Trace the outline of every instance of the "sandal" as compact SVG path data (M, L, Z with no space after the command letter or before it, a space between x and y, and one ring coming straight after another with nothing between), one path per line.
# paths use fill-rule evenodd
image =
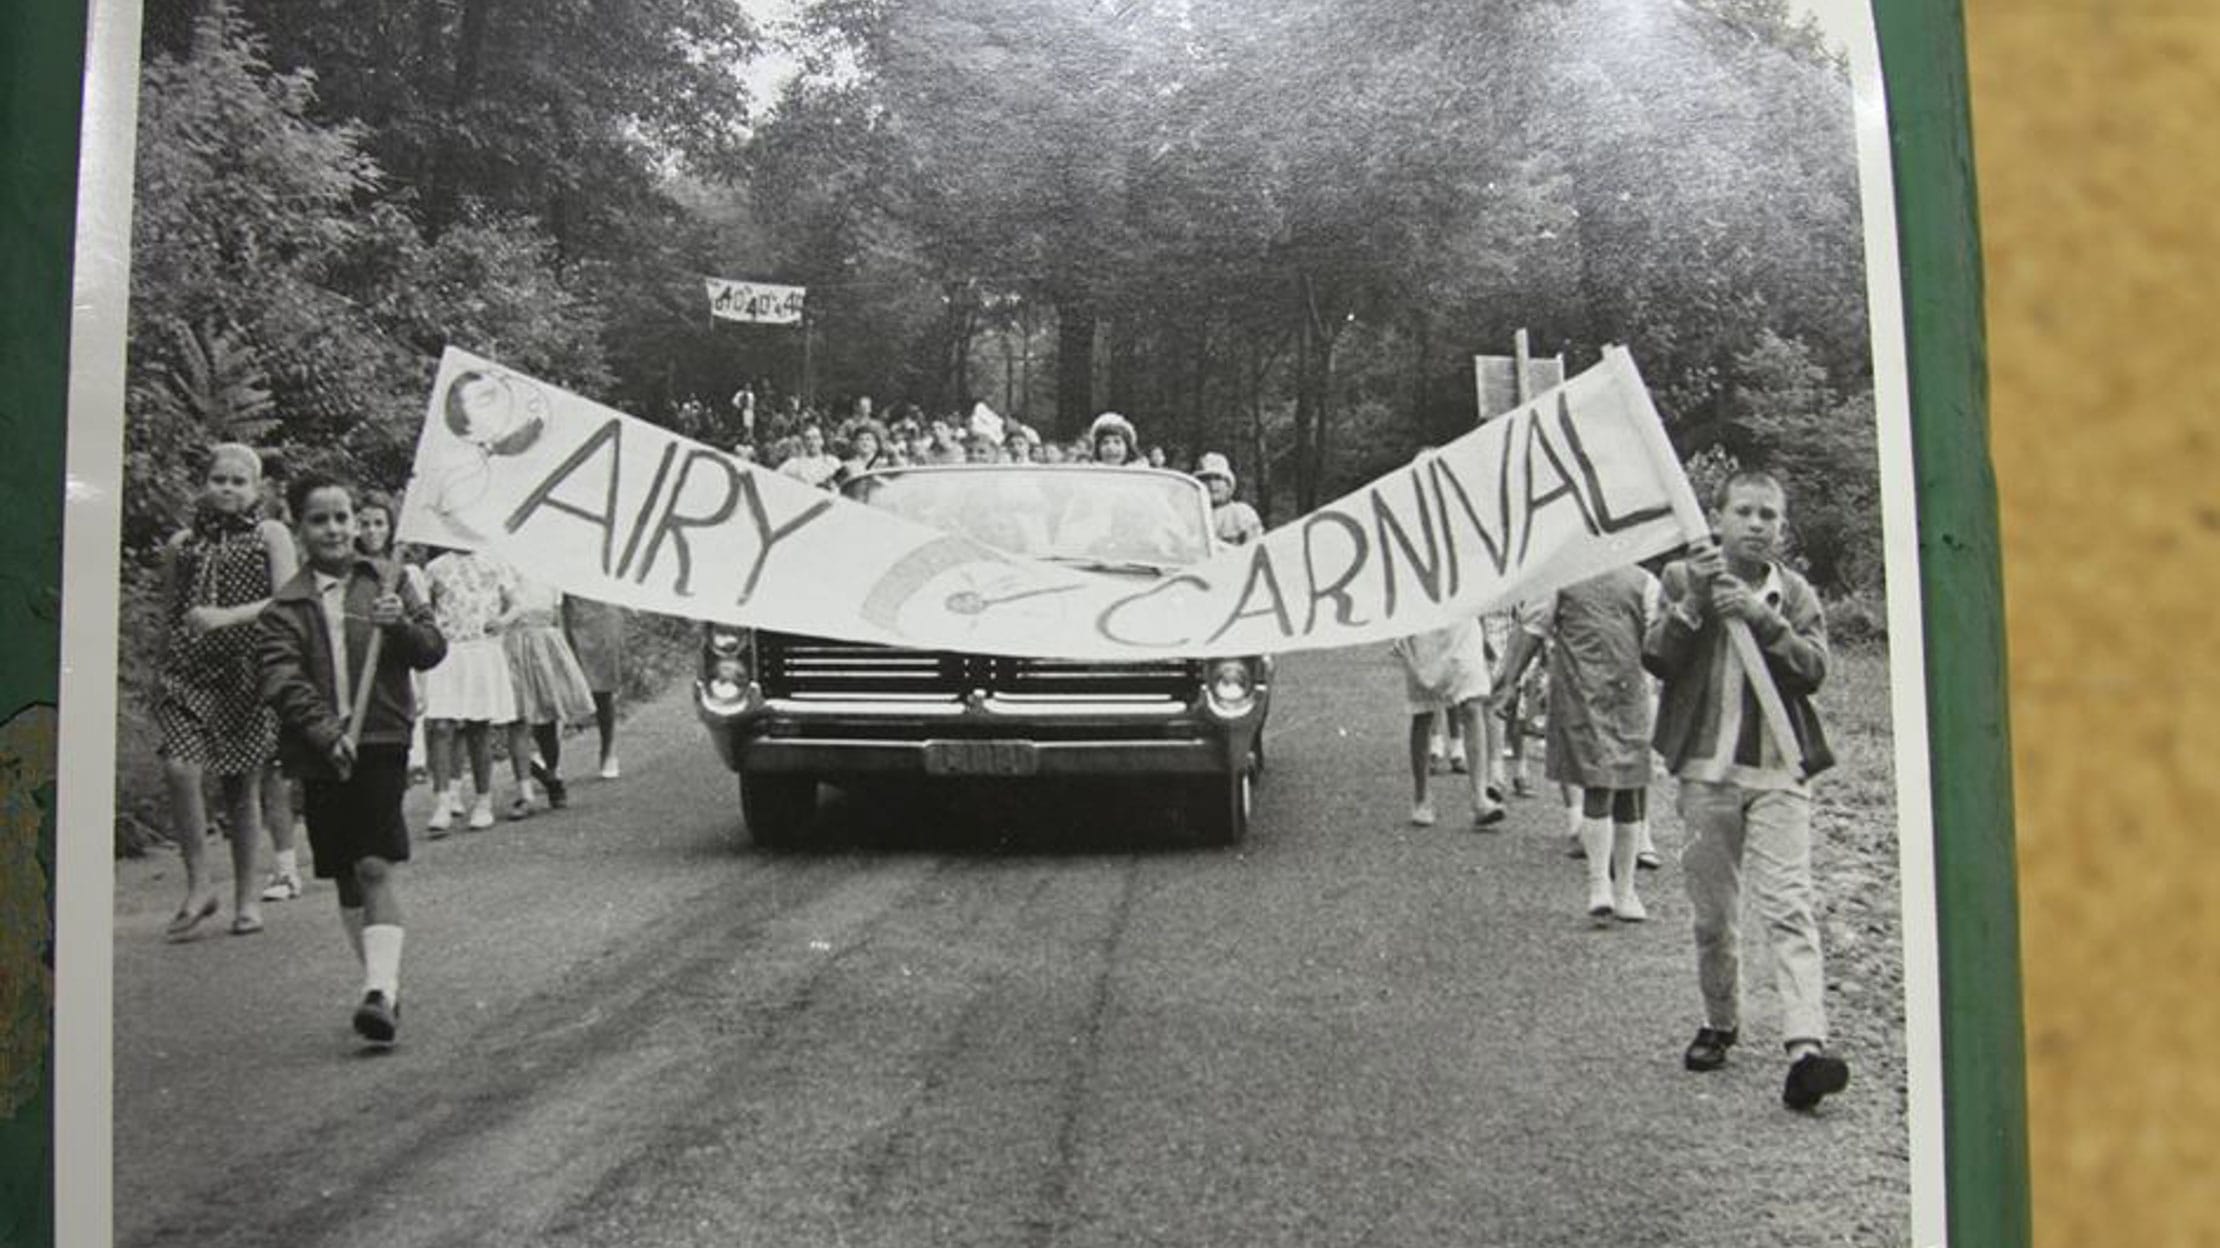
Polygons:
M220 908L220 900L212 894L205 898L197 909L190 906L182 907L167 925L165 935L171 942L180 942L193 939L202 924L216 916Z

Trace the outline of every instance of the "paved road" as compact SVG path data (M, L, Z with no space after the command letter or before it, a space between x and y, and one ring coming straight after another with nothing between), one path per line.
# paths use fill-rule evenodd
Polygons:
M628 723L625 779L576 783L572 810L426 845L409 869L404 1042L390 1053L359 1049L346 1028L355 975L325 885L271 912L266 934L167 946L159 930L175 900L175 859L118 864L116 1006L116 1242L135 1245L1123 1245L1830 1244L1904 1240L1902 1073L1863 1065L1853 1091L1811 1118L1780 1109L1765 991L1753 995L1754 1032L1727 1073L1693 1077L1677 1067L1695 999L1675 870L1648 878L1654 923L1594 928L1553 807L1528 801L1502 833L1462 832L1459 795L1436 830L1406 829L1398 679L1378 650L1284 661L1255 833L1240 851L1195 851L1160 810L1086 791L938 809L837 798L831 819L849 844L825 855L768 856L736 843L732 787L676 698L645 708Z

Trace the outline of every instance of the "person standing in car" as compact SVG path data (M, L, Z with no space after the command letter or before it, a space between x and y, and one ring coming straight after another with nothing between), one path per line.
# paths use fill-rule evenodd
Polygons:
M1137 436L1133 425L1121 413L1106 411L1096 417L1089 427L1087 441L1094 462L1112 466L1124 466L1133 463Z
M1236 481L1227 457L1219 452L1205 452L1193 474L1205 483L1210 492L1213 527L1219 542L1229 545L1244 545L1263 537L1264 527L1255 509L1248 504L1234 498Z

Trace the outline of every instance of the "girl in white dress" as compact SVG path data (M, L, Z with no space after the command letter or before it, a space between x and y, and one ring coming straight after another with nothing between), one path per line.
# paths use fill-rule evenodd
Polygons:
M493 825L491 726L512 724L517 717L509 666L498 630L512 604L512 573L493 557L476 552L450 551L433 559L424 571L436 624L449 643L445 660L425 673L423 691L436 804L428 827L434 839L444 836L463 807L460 785L465 748L475 792L467 826L476 830Z

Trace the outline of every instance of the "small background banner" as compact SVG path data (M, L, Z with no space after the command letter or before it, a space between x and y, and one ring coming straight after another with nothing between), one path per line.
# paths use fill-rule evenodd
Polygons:
M1480 419L1489 420L1520 405L1516 358L1508 356L1476 355L1474 359L1477 400ZM1562 384L1566 378L1563 357L1543 357L1529 360L1527 364L1527 393L1536 395Z
M801 323L807 288L705 278L713 318L750 323L791 325Z
M1150 575L1122 575L1026 558L827 493L453 348L443 357L399 524L400 540L450 548L487 548L564 592L648 611L893 646L1074 659L1140 659L1272 653L1386 641L1478 615L1673 548L1704 529L1704 519L1628 353L1611 347L1597 367L1253 543ZM1190 479L1146 469L1039 467L1039 473L1085 475L1147 473L1165 478L1166 495L1203 488ZM1029 478L977 469L982 492Z

